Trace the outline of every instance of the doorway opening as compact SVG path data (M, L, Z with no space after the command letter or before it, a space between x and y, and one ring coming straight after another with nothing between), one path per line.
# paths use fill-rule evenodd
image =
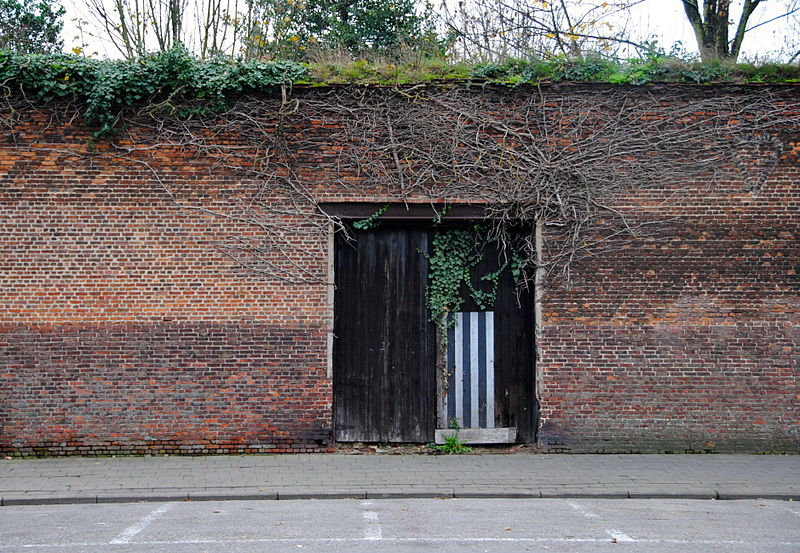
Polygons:
M458 310L450 313L445 331L433 321L426 296L431 285L431 262L436 234L453 229L473 228L474 208L450 211L446 220L433 223L435 212L430 206L420 206L412 214L403 206L389 206L380 217L380 223L370 228L353 228L352 223L368 218L382 206L371 204L326 205L326 212L341 217L350 227L352 240L339 233L334 240L334 274L333 405L335 439L340 442L427 443L435 441L441 430L457 425L462 435L475 436L474 441L485 443L531 443L535 441L537 412L534 381L535 370L533 290L519 290L505 252L488 241L471 265L470 280L462 283ZM485 275L495 275L487 285ZM486 301L488 292L493 291L491 302ZM470 292L481 289L485 295Z

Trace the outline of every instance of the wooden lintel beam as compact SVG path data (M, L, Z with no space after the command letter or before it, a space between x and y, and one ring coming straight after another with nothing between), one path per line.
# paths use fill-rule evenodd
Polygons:
M330 202L319 204L320 209L328 215L345 219L363 219L369 217L388 205L388 209L380 215L380 219L405 220L428 220L433 221L437 214L445 212L441 220L479 220L485 218L484 208L477 205L466 205L446 206L442 204L418 204L363 202Z

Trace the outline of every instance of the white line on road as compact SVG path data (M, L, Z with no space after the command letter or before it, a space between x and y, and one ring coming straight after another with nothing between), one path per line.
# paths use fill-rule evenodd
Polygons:
M362 513L366 525L364 529L364 539L369 540L382 540L382 530L377 512L369 510ZM366 506L372 505L372 503L364 502L360 505Z
M157 508L141 519L121 532L121 533L109 542L109 544L128 544L134 537L140 533L157 518L174 507L175 503L166 503Z
M638 541L621 531L614 529L605 529L604 531L613 539L618 542L630 542L634 543ZM589 519L600 519L601 517L595 513L589 511L579 504L567 500L567 504L583 516Z
M634 542L638 541L624 533L614 530L609 529L604 531L611 536L615 540L618 542Z
M314 544L337 543L357 543L371 540L364 538L253 538L251 539L217 539L142 541L126 544L130 547L158 547L188 545L224 545L270 543L303 543ZM529 543L552 544L587 543L608 543L608 538L556 538L552 537L510 538L491 537L471 538L434 538L382 538L383 543L411 543L430 544L449 543L455 544L464 543ZM642 538L634 541L639 544L674 544L688 546L755 546L755 542L740 540L707 540ZM12 546L0 545L0 550L58 548L72 549L83 548L99 548L110 545L108 542L93 543L89 542L73 543L29 544L16 544ZM757 546L763 549L777 546L800 547L800 541L758 541Z

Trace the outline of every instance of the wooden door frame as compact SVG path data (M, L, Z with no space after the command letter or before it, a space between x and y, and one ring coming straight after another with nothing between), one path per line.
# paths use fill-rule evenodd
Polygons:
M458 223L477 222L485 219L485 213L482 206L466 205L451 206L443 204L409 204L366 202L333 202L319 204L320 209L328 215L349 222L366 219L383 209L379 218L381 222L392 226L415 227L433 227L434 221L439 220L445 223ZM520 436L523 443L535 443L538 437L539 415L537 340L539 336L540 312L539 300L541 292L538 277L536 289L530 294L531 307L530 336L531 361L530 373L525 380L530 379L529 388L531 413L524 436ZM331 310L330 369L331 379L336 369L333 360L333 338L335 282L335 250L333 237L330 243L330 265L331 289L330 306ZM442 411L441 407L442 403L440 375L438 367L434 368L436 385L435 397L436 409L434 426L439 427ZM437 333L437 352L440 338ZM331 417L335 425L335 416Z

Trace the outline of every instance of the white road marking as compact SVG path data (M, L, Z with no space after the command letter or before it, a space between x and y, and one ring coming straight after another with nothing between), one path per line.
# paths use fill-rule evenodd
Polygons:
M111 544L128 544L134 537L140 533L156 519L174 507L175 503L165 503L135 523L124 530L117 536L108 543Z
M607 534L608 534L614 539L619 542L635 542L637 541L626 534L615 530L605 530Z
M635 543L638 541L625 533L615 529L604 529L605 532L613 539L618 542L628 542ZM579 504L567 500L568 505L585 517L589 519L600 519L601 517L595 513L589 511Z
M363 517L366 524L364 531L364 540L382 540L382 530L377 512L373 511L363 511Z
M358 543L372 540L364 538L254 538L252 539L224 539L141 541L125 544L131 547L173 546L184 545L224 545L270 543L295 543L314 544L337 543ZM419 543L424 544L453 543L531 543L554 544L585 543L608 543L608 538L551 538L547 537L509 538L477 537L473 538L381 538L384 543ZM706 540L642 538L634 541L639 544L662 544L718 546L755 546L754 542L739 540ZM0 550L10 550L14 548L32 549L53 548L101 548L110 544L106 542L83 542L79 543L30 544L16 544L12 546L0 545ZM800 541L759 541L758 545L761 549L777 546L800 547Z

